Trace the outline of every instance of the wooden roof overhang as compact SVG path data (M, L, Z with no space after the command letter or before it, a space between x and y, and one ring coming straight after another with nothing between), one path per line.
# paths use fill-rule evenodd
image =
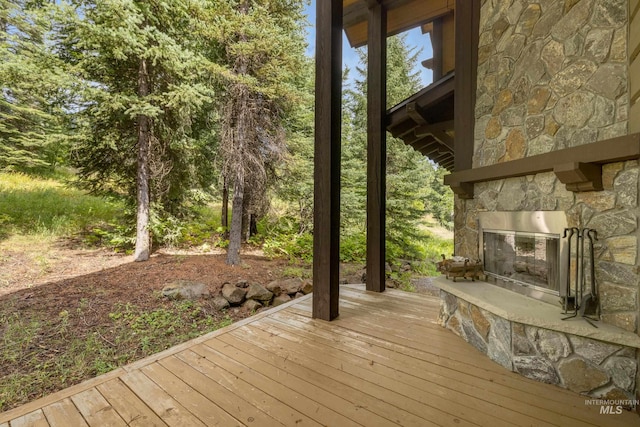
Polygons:
M455 73L452 72L387 111L387 130L395 137L400 138L406 143L442 167L450 171L454 171L454 119Z
M428 23L437 18L451 13L455 7L455 0L380 0L387 13L387 36L398 34L402 32ZM368 12L370 4L379 0L343 0L343 26L351 47L360 47L367 44L368 35Z

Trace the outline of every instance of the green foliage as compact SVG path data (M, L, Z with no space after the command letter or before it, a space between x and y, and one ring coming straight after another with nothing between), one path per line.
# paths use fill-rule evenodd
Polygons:
M86 300L81 302L75 311L62 310L57 319L29 318L20 315L13 306L0 313L0 365L6 368L0 377L0 412L19 404L69 386L94 376L102 374L185 341L229 325L232 320L227 316L218 319L199 302L185 301L176 301L152 311L146 311L132 304L117 305L111 315L112 325L105 328L96 328L80 336L72 336L69 332L70 323L85 323L89 308ZM20 370L12 367L19 366Z
M40 234L56 236L67 236L87 230L94 226L103 227L108 223L117 222L123 207L121 203L105 198L88 195L80 190L69 187L56 180L36 178L20 173L0 173L0 221L5 229L5 233L16 232L27 234Z
M49 36L53 28L47 7L38 2L19 0L0 0L0 170L20 170L50 168L65 160L69 141L64 129L68 126L65 110L68 106L67 92L73 87L73 80L67 75L63 64L53 53Z
M114 0L98 1L73 0L61 8L57 18L60 22L61 30L58 36L58 49L77 77L84 84L80 92L74 119L78 137L73 149L73 164L78 167L82 184L93 191L124 193L132 206L136 193L138 121L143 116L151 120L150 167L151 199L158 208L156 214L180 215L183 202L192 196L191 188L207 189L216 177L210 167L214 158L216 137L213 125L213 88L208 83L210 76L202 70L208 70L210 63L201 51L203 43L202 34L193 30L203 26L195 21L203 16L200 2ZM145 64L149 81L148 95L142 93L138 83L141 64Z

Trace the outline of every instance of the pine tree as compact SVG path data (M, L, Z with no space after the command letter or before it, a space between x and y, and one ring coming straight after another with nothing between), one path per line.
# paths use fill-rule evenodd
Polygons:
M66 94L73 84L66 74L62 65L52 52L49 37L53 29L45 2L18 0L0 0L0 168L18 169L50 167L65 159L67 138L64 132L67 124L65 110Z
M298 95L295 83L299 78L304 56L304 41L301 29L302 13L302 1L280 0L241 0L237 2L210 2L210 13L216 17L216 22L212 29L212 34L222 48L221 62L228 67L230 73L226 78L221 115L221 150L224 180L233 191L232 213L227 262L232 265L240 262L239 254L242 239L243 217L247 217L246 212L255 214L264 209L267 200L268 175L274 164L280 160L285 151L285 134L284 123L287 113L296 106Z
M386 239L388 259L403 256L415 257L420 255L420 250L414 242L420 238L419 224L426 211L425 203L428 186L435 172L433 166L428 160L398 139L387 136L387 162ZM352 112L346 134L343 138L342 177L342 223L343 235L348 236L364 235L366 219L366 119L367 115L366 102L366 71L359 68L354 90L348 93L348 110ZM388 108L394 105L421 89L419 75L413 71L417 62L418 53L411 51L407 46L405 36L397 36L387 39L388 60L387 65ZM361 63L366 64L366 51L359 50Z
M85 137L74 149L74 159L82 180L91 189L97 191L123 191L135 203L137 215L135 261L147 260L151 249L149 217L178 209L192 187L203 186L209 174L199 172L212 162L211 132L206 122L212 108L213 93L207 81L212 66L202 53L204 42L200 32L210 23L203 23L203 5L200 1L160 0L104 0L98 1L74 0L63 9L60 42L62 57L77 70L77 75L85 84L75 121L83 127Z

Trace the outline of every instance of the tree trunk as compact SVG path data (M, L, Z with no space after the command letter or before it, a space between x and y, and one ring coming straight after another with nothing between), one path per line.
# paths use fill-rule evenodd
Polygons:
M257 216L255 214L251 214L250 217L249 236L250 237L252 237L258 234L257 220Z
M151 120L148 116L142 115L138 115L138 147L137 170L137 213L136 236L136 244L134 256L134 261L145 261L149 259L151 246L149 227L150 199L149 176L149 161ZM149 79L146 60L142 59L139 64L138 85L138 94L141 98L149 95Z
M240 263L240 258L239 254L241 246L242 234L243 203L244 201L244 174L240 171L238 171L235 179L234 188L231 222L231 227L229 237L229 244L227 254L227 259L226 263L230 265L236 265Z
M242 242L245 243L248 241L249 235L249 219L250 221L249 203L250 195L248 190L245 190L243 201L242 227L242 232L241 230L242 238Z
M229 215L228 210L229 194L227 180L225 177L223 183L222 199L221 222L221 227L224 229L223 234L223 238L227 239L229 235L228 223Z

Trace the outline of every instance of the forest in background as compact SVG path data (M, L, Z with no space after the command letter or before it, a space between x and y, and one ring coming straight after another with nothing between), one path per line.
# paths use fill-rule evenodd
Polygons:
M86 218L76 227L64 228L64 233L78 233L86 243L133 251L136 260L146 260L153 247L210 244L228 247L228 263L238 263L242 241L260 245L268 255L308 260L312 257L314 82L314 61L305 56L305 20L302 0L150 1L119 0L50 2L46 1L0 0L0 169L6 182L21 174L53 178L70 186L103 198L110 207L108 215ZM452 194L442 183L443 171L397 139L389 137L387 167L387 260L431 258L441 250L440 242L421 227L426 215L451 228ZM366 146L366 75L363 69L349 70L355 83L343 92L341 260L359 262L365 258ZM415 69L418 53L409 49L402 35L388 39L388 102L390 107L421 89ZM25 215L26 201L0 184L0 235L37 229L42 217ZM366 51L360 51L362 65L366 62Z

